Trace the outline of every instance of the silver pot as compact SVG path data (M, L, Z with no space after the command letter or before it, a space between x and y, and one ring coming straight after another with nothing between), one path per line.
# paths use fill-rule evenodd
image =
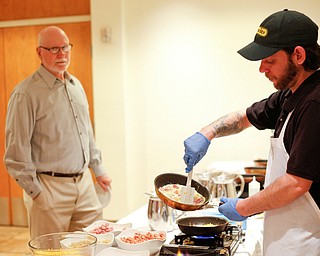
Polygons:
M175 221L176 217L176 213L174 209L168 206L159 198L155 195L149 194L148 210L147 212L149 225L151 229L151 230L158 231L172 231L174 228Z
M218 171L216 172L205 172L198 175L197 181L204 186L209 190L211 196L211 200L214 200L214 198L229 197L235 198L241 196L244 190L245 181L242 175ZM240 180L240 183L236 182Z
M212 197L217 198L225 197L234 198L239 197L243 194L245 182L243 176L239 174L223 173L220 174L220 175L213 177L213 181L214 185L213 186L213 192ZM240 178L240 184L235 181Z

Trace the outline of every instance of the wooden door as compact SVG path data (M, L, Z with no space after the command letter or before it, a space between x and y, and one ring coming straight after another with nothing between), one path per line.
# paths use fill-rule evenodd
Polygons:
M3 49L3 66L4 74L0 74L0 83L5 85L4 93L0 95L4 106L0 105L1 109L1 119L5 121L5 110L11 93L15 85L34 72L40 66L40 61L36 53L37 41L37 36L40 30L45 26L32 26L9 28L2 29L0 35L0 40L3 39L3 48L0 42L0 51ZM92 74L91 51L91 27L90 22L82 22L78 23L58 24L67 34L71 42L74 46L71 55L71 63L68 71L75 76L82 82L88 98L90 109L91 120L93 120ZM3 202L9 200L8 204L9 218L9 223L3 223L0 218L0 224L27 225L26 213L23 205L22 190L13 179L9 177L2 162L0 165L0 175L6 179L0 179L2 188L0 195L0 205L3 197ZM1 156L3 156L4 148L4 133L3 122L1 122L0 147ZM2 77L4 82L2 83Z
M10 179L5 169L4 164L1 157L0 162L0 219L0 224L10 224L10 194L9 185ZM5 62L4 58L0 58L0 119L1 117L0 124L0 157L4 156L4 128L5 124L4 120L6 107L6 95L5 78L4 74L5 68ZM4 56L3 37L3 30L0 30L0 56Z

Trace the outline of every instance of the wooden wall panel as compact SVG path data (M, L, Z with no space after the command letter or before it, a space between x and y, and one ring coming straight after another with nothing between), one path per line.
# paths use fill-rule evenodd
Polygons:
M90 0L53 0L0 0L0 21L4 21L24 19L29 19L42 18L53 17L81 15L90 15Z
M4 154L4 132L5 122L4 120L6 108L6 102L5 97L6 99L5 91L6 93L4 74L5 67L5 63L4 58L0 58L0 113L1 117L0 126L0 143L1 141L0 150L0 207L1 211L0 216L0 225L6 225L10 224L10 210L11 206L9 198L10 198L10 192L9 187L10 177L5 169L5 167L2 158ZM4 56L4 52L3 41L4 41L3 34L3 30L0 30L0 56Z
M4 58L6 63L5 68L5 72L6 96L7 101L13 89L17 84L35 71L40 64L40 61L36 53L37 41L37 36L39 29L36 25L31 27L23 27L7 28L3 29L5 41L4 42Z
M5 120L2 118L5 116L6 108L6 94L5 96L6 91L4 75L5 65L4 58L0 58L0 112L1 116L0 127L0 142L4 142L4 134ZM7 184L8 180L7 173L2 171L4 167L4 165L2 159L0 159L0 197L8 197L9 195L8 185ZM4 52L3 43L3 32L4 31L0 30L0 56L3 56ZM4 149L1 144L0 149L0 158L4 153Z

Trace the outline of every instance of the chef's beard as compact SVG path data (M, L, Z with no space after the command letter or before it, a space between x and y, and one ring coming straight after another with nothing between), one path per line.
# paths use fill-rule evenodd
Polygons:
M288 56L288 62L287 67L285 71L283 76L279 78L277 83L275 84L274 85L275 88L279 90L284 90L293 86L297 80L297 76L298 70L296 66L294 64L289 55Z

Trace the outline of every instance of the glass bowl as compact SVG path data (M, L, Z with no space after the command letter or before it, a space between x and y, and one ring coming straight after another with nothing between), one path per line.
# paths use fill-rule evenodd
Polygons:
M73 233L69 232L63 232L59 233L54 233L42 235L35 238L28 242L29 248L33 255L38 256L46 256L44 255L53 256L63 255L66 256L94 256L97 239L94 235L82 232L77 232Z

